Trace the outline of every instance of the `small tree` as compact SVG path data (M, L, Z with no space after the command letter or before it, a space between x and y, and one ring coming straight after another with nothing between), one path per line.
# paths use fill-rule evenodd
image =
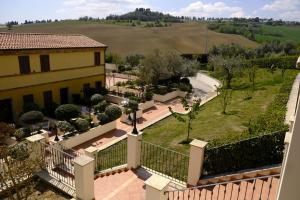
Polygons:
M191 104L189 104L187 98L183 98L181 102L182 105L186 111L190 111L189 112L187 115L187 119L181 115L173 111L171 107L169 107L170 112L171 112L173 117L174 117L179 121L185 123L187 123L187 137L185 142L188 143L190 142L190 132L192 129L192 121L196 118L200 111L200 107L201 101L200 99L195 101Z
M38 171L43 167L43 156L29 156L32 155L36 155L37 152L35 152L36 148L31 148L29 144L22 143L12 146L0 146L0 158L4 161L2 164L2 169L6 169L0 173L0 184L7 188L12 187L13 190L8 190L7 193L9 199L16 200L21 200L25 199L29 196L34 185L30 182L24 184L24 179L30 178Z
M220 56L215 56L210 59L210 64L213 65L217 72L218 73L223 77L226 82L226 88L231 89L231 84L233 77L234 79L235 72L239 67L240 69L242 65L240 60L239 58L227 57L224 58Z
M250 66L248 68L248 75L250 83L252 83L252 88L254 91L255 87L255 83L256 75L257 67L254 65Z
M232 89L229 89L227 88L222 87L218 89L220 91L218 91L220 94L221 103L222 109L222 113L225 114L226 114L226 112L228 105L230 105L232 97Z

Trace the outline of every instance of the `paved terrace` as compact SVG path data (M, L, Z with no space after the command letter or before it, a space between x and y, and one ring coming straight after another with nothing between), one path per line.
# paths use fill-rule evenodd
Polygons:
M179 112L181 113L185 111L180 102L180 99L176 99L170 101L166 103L160 103L156 102L154 107L145 111L143 114L143 117L138 120L137 125L138 130L141 130L159 121L164 118L165 118L171 114L168 107L172 107L174 111ZM126 137L126 133L132 131L133 127L130 125L123 123L119 120L117 122L117 129L107 133L87 142L80 145L74 148L75 150L79 151L83 151L83 149L93 146L97 148L100 148L101 146L113 141L117 139L121 139L125 137Z

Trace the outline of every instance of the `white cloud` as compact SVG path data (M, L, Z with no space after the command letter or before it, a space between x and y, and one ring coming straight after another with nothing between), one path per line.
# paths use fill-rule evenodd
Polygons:
M100 18L108 16L110 14L118 14L125 13L134 9L138 7L144 7L151 8L151 7L143 2L143 0L89 0L63 0L62 7L56 11L58 13L66 16L71 18L83 16L100 17Z
M300 21L300 11L296 10L294 11L285 12L281 14L280 13L280 18L282 19L294 21Z
M187 7L183 8L176 12L172 12L173 15L182 16L186 16L205 17L241 17L245 16L244 10L240 7L227 5L223 2L208 3L206 4L201 1L190 3Z
M286 11L297 10L297 6L300 5L300 1L298 0L277 0L269 4L265 4L262 8L262 10L267 11Z

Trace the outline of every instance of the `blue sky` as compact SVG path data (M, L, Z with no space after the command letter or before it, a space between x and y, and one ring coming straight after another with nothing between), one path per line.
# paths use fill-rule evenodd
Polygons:
M132 10L137 7L146 7L155 10L180 16L213 17L266 17L270 18L300 21L300 0L253 0L249 1L235 0L231 1L227 0L147 0L3 0L0 5L0 23L4 23L11 20L16 20L22 22L26 19L30 20L41 19L72 19L87 15L89 16L102 18L110 14L121 14Z

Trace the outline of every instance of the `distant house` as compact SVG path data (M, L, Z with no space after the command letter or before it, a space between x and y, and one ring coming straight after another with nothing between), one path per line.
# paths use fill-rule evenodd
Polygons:
M296 64L296 68L300 68L300 55L299 57Z
M72 94L82 95L83 88L90 87L102 87L105 83L105 53L107 46L85 36L76 34L51 34L29 33L0 33L0 106L1 110L0 115L0 121L11 122L15 121L19 115L23 110L23 105L27 103L33 102L44 108L54 102L58 104L64 104L72 102Z

